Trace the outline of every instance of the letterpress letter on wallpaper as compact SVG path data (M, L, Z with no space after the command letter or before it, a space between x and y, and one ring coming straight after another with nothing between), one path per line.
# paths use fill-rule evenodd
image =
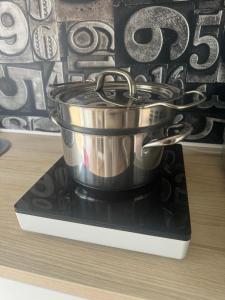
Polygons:
M1 0L0 5L0 127L11 129L18 129L52 131L58 131L57 127L48 119L48 112L53 104L48 98L49 84L72 81L78 81L92 78L101 70L110 67L122 67L130 70L134 78L138 81L164 82L175 85L184 90L196 89L206 92L208 96L207 101L200 106L185 113L182 117L193 124L194 130L189 140L199 142L221 143L224 126L221 120L225 118L225 10L224 1L220 0L113 0L15 0L7 1Z

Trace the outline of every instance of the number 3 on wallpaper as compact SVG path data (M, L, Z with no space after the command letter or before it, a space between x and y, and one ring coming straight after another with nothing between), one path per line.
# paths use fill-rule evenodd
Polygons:
M172 30L177 33L177 38L175 42L171 45L170 52L170 59L174 60L178 58L183 54L187 47L189 40L189 27L187 21L184 16L177 11L167 7L158 6L149 7L143 8L138 11L131 16L126 25L125 30L124 38L126 50L132 58L139 62L151 62L155 60L159 55L162 49L163 43L163 38L162 29L168 29ZM150 29L151 39L148 43L141 43L135 40L135 33L143 29Z
M194 41L193 45L195 46L199 46L204 44L208 46L209 51L209 55L207 61L201 64L198 63L198 55L194 53L194 54L191 55L190 60L190 64L194 69L201 70L207 69L213 65L216 61L218 57L219 53L219 44L217 40L214 36L210 35L208 35L200 36L202 26L215 26L220 24L222 16L222 11L221 11L216 15L199 15L195 33L194 37Z
M20 53L25 49L28 42L29 35L28 34L28 26L27 21L22 11L17 5L12 2L6 1L0 1L0 53L7 55L16 55Z

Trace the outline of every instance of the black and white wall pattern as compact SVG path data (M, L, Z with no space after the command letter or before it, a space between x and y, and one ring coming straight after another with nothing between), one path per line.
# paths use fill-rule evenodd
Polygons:
M186 90L197 89L206 92L209 100L200 106L185 113L184 118L192 122L195 130L189 140L198 142L221 143L224 128L225 106L225 0L219 0L75 0L20 0L8 1L0 0L0 127L10 129L17 129L51 131L58 131L57 127L48 120L48 111L52 104L47 97L49 84L70 81L78 81L91 78L102 69L115 66L129 69L136 80L159 82L167 82L178 86Z

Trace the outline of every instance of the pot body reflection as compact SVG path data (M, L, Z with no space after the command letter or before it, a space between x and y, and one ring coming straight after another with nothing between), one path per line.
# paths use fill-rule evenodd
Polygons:
M139 187L148 183L156 176L158 167L160 163L163 152L163 147L152 147L143 154L142 147L145 140L154 135L150 131L127 135L108 136L88 134L72 131L65 128L61 128L64 152L64 159L70 170L74 180L86 186L103 190L124 190Z

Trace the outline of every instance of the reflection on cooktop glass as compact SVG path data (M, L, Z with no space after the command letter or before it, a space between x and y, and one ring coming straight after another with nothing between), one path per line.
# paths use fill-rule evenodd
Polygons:
M165 147L159 174L151 184L135 190L106 192L91 189L74 182L70 176L67 167L62 158L22 197L15 207L17 212L22 213L56 219L86 224L135 232L138 233L169 237L184 240L190 239L190 222L188 204L182 149L180 145Z

